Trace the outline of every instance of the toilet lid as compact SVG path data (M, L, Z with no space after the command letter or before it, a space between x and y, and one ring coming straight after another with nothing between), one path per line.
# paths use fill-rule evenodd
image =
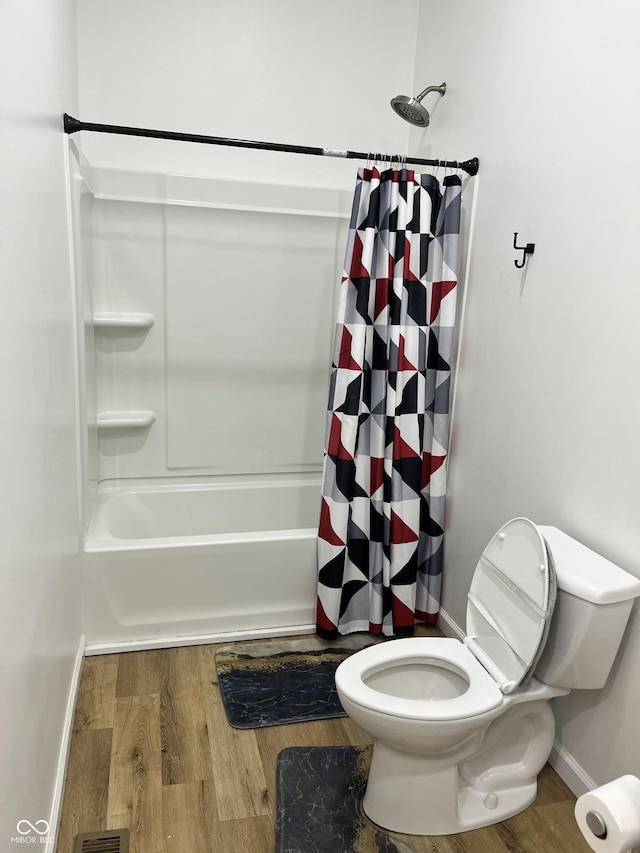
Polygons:
M477 565L468 595L466 622L467 636L464 642L495 679L503 693L508 693L530 677L546 642L556 594L556 580L551 555L540 532L534 523L525 518L515 518L503 525L486 547Z

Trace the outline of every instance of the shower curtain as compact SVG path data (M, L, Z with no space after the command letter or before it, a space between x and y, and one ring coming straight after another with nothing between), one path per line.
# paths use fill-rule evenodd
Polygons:
M441 186L434 176L406 170L360 168L358 173L338 310L328 406L323 485L318 541L317 633L327 638L360 630L397 636L412 636L416 620L434 624L438 613L442 571L450 370L455 317L461 185L459 176L447 176Z

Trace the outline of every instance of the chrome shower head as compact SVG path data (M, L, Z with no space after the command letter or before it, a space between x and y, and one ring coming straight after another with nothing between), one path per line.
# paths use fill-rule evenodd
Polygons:
M400 95L393 98L390 103L395 112L402 118L412 124L419 127L427 127L430 121L430 117L428 112L421 102L426 95L431 92L437 92L443 97L446 91L446 82L438 86L430 86L423 90L416 98Z

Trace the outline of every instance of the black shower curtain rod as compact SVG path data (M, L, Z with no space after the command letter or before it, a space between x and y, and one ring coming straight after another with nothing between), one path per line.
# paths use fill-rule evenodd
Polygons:
M318 147L290 145L196 134L84 122L64 113L64 132L70 134L80 131L87 131L200 143L245 148L362 160L370 159L387 160L391 163L396 162L407 162L413 164L446 167L463 170L472 176L477 174L479 166L479 158L472 158L463 162L456 161L420 158L407 156L331 149Z

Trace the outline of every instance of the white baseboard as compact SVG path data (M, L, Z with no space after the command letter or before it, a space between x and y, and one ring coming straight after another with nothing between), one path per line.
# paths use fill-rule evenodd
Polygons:
M45 853L55 853L64 792L64 787L72 733L75 711L85 647L85 636L81 635L73 667L62 733L62 738L54 786L53 798L49 821L50 833L45 849Z
M446 636L458 639L462 641L465 635L463 631L444 609L439 609L438 622L438 626Z
M594 789L598 786L567 750L556 740L554 743L548 762L573 793L577 797Z
M315 625L290 626L275 628L215 633L211 634L173 637L105 643L91 643L86 645L84 652L86 656L175 647L226 642L230 643L248 640L273 638L315 633L316 629Z

